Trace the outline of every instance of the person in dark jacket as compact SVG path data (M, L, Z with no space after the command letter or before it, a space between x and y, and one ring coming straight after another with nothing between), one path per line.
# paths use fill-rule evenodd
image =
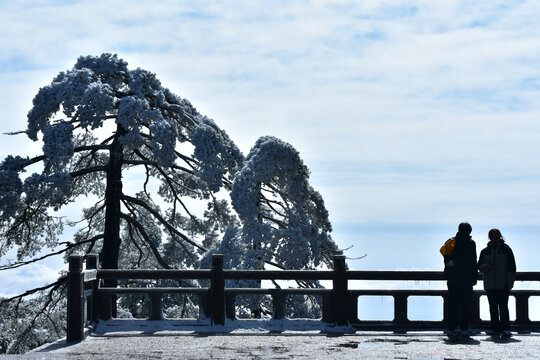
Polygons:
M483 278L484 288L487 294L490 311L491 324L489 334L495 335L500 334L503 336L511 336L508 303L509 293L513 286L516 272L516 265L514 255L511 249L505 242L501 232L497 229L491 229L488 234L490 240L486 247L481 251L478 263L479 270L483 273Z
M471 311L473 287L477 282L477 268L476 245L471 236L472 228L469 223L464 222L459 224L458 231L455 237L455 246L451 254L444 256L444 261L445 265L444 272L447 280L448 292L448 310L447 327L449 331L449 335L451 339L458 338L462 336L470 336L472 333L470 329L469 322Z

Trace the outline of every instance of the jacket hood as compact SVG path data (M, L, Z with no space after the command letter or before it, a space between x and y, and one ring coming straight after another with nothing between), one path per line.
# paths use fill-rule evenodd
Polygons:
M487 245L490 247L494 247L497 246L494 242L490 240ZM503 239L500 244L500 246L507 246L507 245Z
M463 233L457 232L455 238L458 240L472 240L472 239L471 235L468 235Z

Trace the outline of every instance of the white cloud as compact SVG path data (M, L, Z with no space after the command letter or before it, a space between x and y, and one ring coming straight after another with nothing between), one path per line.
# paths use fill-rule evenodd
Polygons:
M60 267L60 263L50 263L51 266L43 264L36 263L12 270L4 270L0 271L0 282L3 286L0 290L0 297L10 297L21 294L27 290L43 286L52 283L58 279L59 275L58 268Z
M0 14L0 40L2 131L25 128L25 117L34 94L58 72L70 68L79 55L116 52L134 66L152 70L174 92L189 99L203 113L213 117L246 153L260 135L273 134L296 146L312 171L313 185L322 192L335 223L349 221L378 222L391 220L445 222L454 215L448 209L485 221L538 224L537 209L540 161L540 148L538 144L540 103L540 29L537 25L540 7L537 2L477 1L422 1L390 2L315 1L299 3L230 1L181 2L169 1L158 2L103 1L2 3ZM40 151L37 145L24 149L11 138L0 145L0 154ZM486 209L501 209L493 219Z

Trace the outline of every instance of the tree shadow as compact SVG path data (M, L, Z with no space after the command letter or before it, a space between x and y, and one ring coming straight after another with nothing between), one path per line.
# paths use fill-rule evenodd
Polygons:
M32 352L38 353L45 352L49 352L68 347L69 346L74 345L80 343L80 341L74 342L66 342L64 338L55 342L48 344L42 345L42 346L32 350Z

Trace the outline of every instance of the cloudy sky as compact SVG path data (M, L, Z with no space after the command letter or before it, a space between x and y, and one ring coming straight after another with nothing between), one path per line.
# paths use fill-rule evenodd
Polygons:
M140 67L155 72L165 86L193 103L200 112L214 119L246 154L259 136L274 135L296 146L311 171L311 184L323 194L334 226L334 239L343 247L355 246L347 253L352 257L368 253L366 258L353 263L356 268L401 268L440 269L442 261L437 252L442 242L454 234L459 221L470 220L479 248L484 246L489 228L499 226L514 248L521 269L534 270L540 248L535 240L540 237L540 25L540 2L534 1L222 1L0 1L0 124L2 132L26 129L26 114L39 87L48 84L57 73L71 68L79 55L116 53L133 68ZM37 154L41 147L21 137L1 136L0 154Z

